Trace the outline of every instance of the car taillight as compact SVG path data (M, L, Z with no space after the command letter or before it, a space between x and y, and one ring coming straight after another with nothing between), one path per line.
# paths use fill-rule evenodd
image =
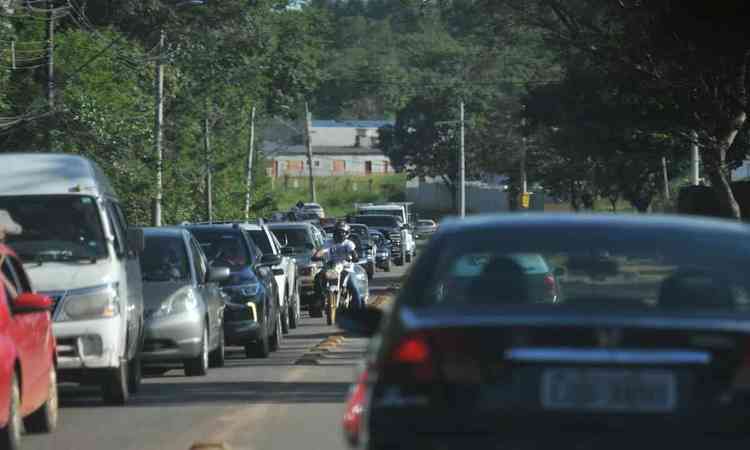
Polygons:
M456 383L477 383L481 381L480 357L477 351L477 346L470 337L460 331L448 330L437 330L429 332L419 332L405 336L394 348L384 368L384 372L390 376L394 376L402 382L422 384L440 381Z
M547 274L544 278L544 284L548 295L556 295L557 293L556 285L556 281L553 275L549 274Z
M358 445L361 431L362 431L362 422L366 404L367 396L367 384L368 374L366 370L360 375L351 390L347 402L343 422L343 427L346 438L352 446Z

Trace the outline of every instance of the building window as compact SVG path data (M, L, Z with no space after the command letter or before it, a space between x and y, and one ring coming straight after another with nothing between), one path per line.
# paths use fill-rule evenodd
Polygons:
M319 160L315 160L314 163L314 167L320 167L320 162Z
M365 174L368 175L372 174L372 161L365 161Z
M342 173L346 171L346 161L344 160L334 160L333 163L333 173Z
M286 172L302 172L304 169L304 162L301 160L289 160L287 161L286 162Z

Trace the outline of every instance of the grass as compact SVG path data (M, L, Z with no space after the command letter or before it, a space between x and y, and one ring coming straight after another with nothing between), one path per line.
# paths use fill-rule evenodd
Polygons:
M406 176L402 174L391 174L387 175L359 176L342 176L320 177L315 178L317 201L325 210L327 216L338 217L343 216L353 211L355 203L360 203L386 201L404 201L405 195ZM307 177L294 178L290 177L275 179L273 193L279 210L283 211L288 210L300 200L306 202L310 201L308 181Z

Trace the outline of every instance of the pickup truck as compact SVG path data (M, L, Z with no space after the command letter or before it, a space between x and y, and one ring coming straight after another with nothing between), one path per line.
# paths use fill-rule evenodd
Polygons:
M391 252L393 261L397 266L401 266L406 262L410 262L415 251L413 241L406 225L401 222L397 216L389 215L368 215L349 216L348 221L352 223L367 225L370 229L374 229L384 234L387 239L391 241Z
M278 304L281 309L282 332L287 335L290 329L296 328L300 318L299 284L297 274L297 264L293 257L285 256L282 251L282 246L278 241L276 237L263 222L259 220L258 224L242 224L243 229L247 232L255 244L260 248L264 255L270 254L281 257L281 264L272 267L278 290Z

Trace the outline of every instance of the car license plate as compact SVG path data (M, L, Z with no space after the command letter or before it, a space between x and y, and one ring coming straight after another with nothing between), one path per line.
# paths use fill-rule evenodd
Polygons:
M618 412L669 412L674 410L677 396L675 376L672 372L664 370L577 369L565 368L544 370L541 383L541 397L542 407L547 410L568 410Z

